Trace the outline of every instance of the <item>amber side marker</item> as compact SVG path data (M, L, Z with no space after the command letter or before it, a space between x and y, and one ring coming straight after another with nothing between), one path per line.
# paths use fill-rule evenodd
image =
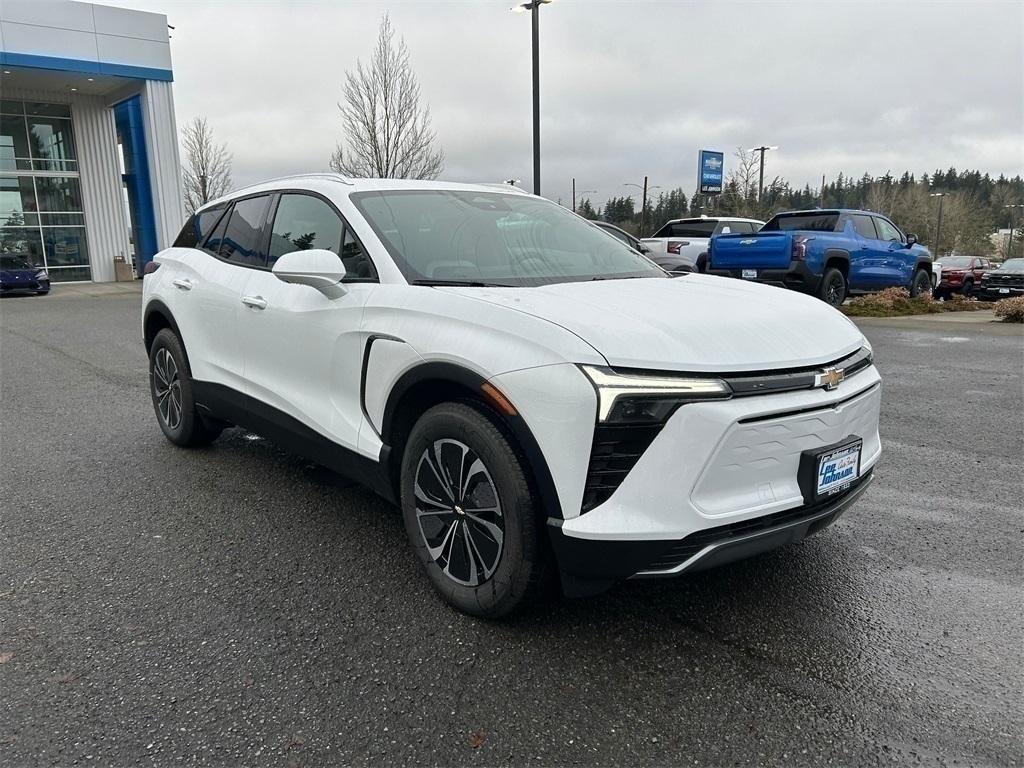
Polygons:
M517 411L508 399L495 387L488 382L484 382L481 386L481 390L492 404L500 411L509 416L513 416L517 415Z

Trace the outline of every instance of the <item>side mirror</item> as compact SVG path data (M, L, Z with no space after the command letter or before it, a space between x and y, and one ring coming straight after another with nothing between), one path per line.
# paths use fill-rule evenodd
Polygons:
M916 234L911 234L907 233L907 246L910 247L918 243L918 238Z
M329 298L338 298L346 292L340 282L346 275L345 267L339 256L331 251L322 249L310 249L291 252L279 257L272 268L273 274L282 282L309 286L319 291Z
M642 254L648 254L652 252L651 248L641 242L639 244L639 252Z

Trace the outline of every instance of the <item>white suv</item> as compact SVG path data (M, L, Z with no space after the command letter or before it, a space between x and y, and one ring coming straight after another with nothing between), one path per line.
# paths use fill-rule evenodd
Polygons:
M621 578L680 575L796 541L828 525L866 489L879 456L880 381L866 339L842 314L813 298L762 285L695 274L673 279L637 252L556 204L507 187L394 180L356 180L327 173L279 180L244 189L203 208L190 219L174 246L158 254L145 275L142 320L156 416L166 437L181 447L209 443L229 424L239 425L362 482L401 505L410 542L438 593L467 614L502 616L538 593L548 574L558 573L566 595L596 594Z

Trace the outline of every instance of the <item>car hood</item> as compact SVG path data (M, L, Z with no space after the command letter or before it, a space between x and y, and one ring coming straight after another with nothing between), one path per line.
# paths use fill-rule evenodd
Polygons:
M616 367L701 372L759 371L811 366L834 361L859 349L866 342L857 327L839 312L815 298L786 290L733 279L694 274L674 279L636 279L565 283L533 288L447 288L443 289L535 316L561 326L584 340Z
M7 269L5 270L0 270L0 278L6 281L13 281L17 279L32 279L39 270L37 269Z

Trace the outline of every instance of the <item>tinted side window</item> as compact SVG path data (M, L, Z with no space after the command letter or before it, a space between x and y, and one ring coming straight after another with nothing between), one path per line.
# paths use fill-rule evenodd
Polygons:
M856 232L864 238L874 240L879 239L872 221L872 217L864 215L853 214L851 217Z
M188 220L173 244L174 247L195 248L203 241L219 220L225 209L225 205L202 211L195 214Z
M875 222L879 235L879 239L884 240L900 242L904 242L902 235L896 227L886 220L881 218L875 218Z
M246 266L265 266L266 258L260 249L260 237L270 196L261 196L237 201L233 207L219 249L220 257L233 263Z
M283 194L280 198L274 220L269 251L269 265L273 264L281 255L298 250L323 249L340 255L343 225L341 220L329 204L318 198L309 195L293 194Z

